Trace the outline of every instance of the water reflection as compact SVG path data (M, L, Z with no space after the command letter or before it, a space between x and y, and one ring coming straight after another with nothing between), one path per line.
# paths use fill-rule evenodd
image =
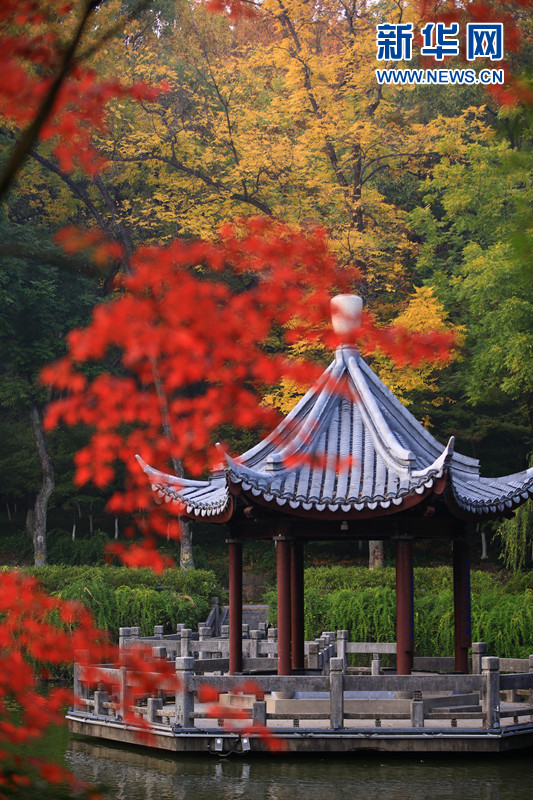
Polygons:
M395 757L364 754L354 754L348 757L270 757L246 758L233 756L223 760L213 756L157 756L144 751L71 740L65 759L75 774L82 779L110 786L107 796L110 800L269 800L348 800L355 797L367 800L378 798L388 800L530 800L533 795L533 782L528 755L469 757Z

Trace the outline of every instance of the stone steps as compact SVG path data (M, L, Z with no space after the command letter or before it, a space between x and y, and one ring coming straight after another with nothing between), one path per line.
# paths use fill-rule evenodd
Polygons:
M249 630L259 630L259 623L268 623L268 616L269 606L265 604L243 604L242 615L242 623L249 625ZM225 611L229 606L224 606Z

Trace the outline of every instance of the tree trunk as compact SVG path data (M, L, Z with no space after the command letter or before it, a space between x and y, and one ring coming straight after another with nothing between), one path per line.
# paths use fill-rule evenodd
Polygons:
M369 569L378 569L384 567L384 550L383 541L379 540L369 540Z
M41 487L35 502L31 533L33 538L34 552L34 562L37 567L47 563L46 535L46 529L47 513L49 500L55 487L54 471L42 425L42 413L34 403L30 410L30 417L43 474Z
M189 521L180 520L180 568L185 569L194 569L194 563L192 549L192 534ZM154 359L152 363L154 383L161 407L162 423L164 432L169 440L173 440L174 436L172 430L168 408L168 403L158 373L155 361ZM176 458L172 458L174 472L177 477L184 478L184 470L182 461Z
M194 569L194 564L192 548L192 533L190 528L190 524L188 521L180 520L180 569Z
M180 568L185 570L190 569L194 569L194 562L192 548L192 533L189 521L181 519L179 520L180 530ZM179 477L184 478L184 473L183 464L180 459L172 458L174 473Z
M482 547L481 560L483 561L488 559L488 555L487 536L486 532L483 529L481 532L481 541Z

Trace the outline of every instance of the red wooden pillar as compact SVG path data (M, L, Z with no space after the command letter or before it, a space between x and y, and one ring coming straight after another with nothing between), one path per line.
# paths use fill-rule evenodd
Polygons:
M471 609L470 586L470 570L468 544L465 538L453 539L453 565L454 599L455 659L455 672L468 673L468 651L471 644Z
M230 539L226 541L229 545L229 673L233 674L242 672L242 541L237 539Z
M280 536L276 540L277 570L277 614L278 636L278 675L290 675L292 671L291 664L291 542L286 538Z
M414 611L413 588L413 557L412 540L404 538L396 540L396 617L397 639L397 674L407 675L411 674L413 662L414 640Z
M304 669L304 568L303 547L302 543L293 541L291 547L291 627L292 649L292 669Z

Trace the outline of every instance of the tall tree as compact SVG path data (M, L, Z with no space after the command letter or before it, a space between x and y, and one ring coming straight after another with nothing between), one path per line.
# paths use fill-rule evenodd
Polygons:
M43 410L49 395L39 383L39 372L44 365L64 352L64 336L72 327L85 322L96 295L93 283L73 272L61 270L54 262L54 255L60 259L59 251L44 246L37 233L25 228L22 237L26 250L24 256L5 258L0 269L0 347L2 354L0 365L2 376L0 392L0 404L27 416L35 441L42 474L40 487L27 516L27 527L33 539L35 564L46 564L46 524L48 504L55 485L54 469L43 427ZM6 249L10 242L14 251L21 246L21 232L12 226L7 226L4 218L1 225L3 245Z

